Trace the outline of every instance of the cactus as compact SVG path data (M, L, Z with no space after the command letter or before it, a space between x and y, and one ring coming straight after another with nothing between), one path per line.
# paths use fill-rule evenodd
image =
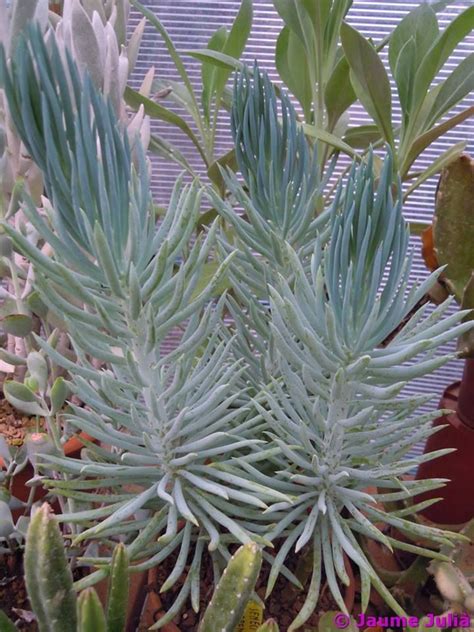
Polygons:
M27 589L32 608L37 618L40 632L63 632L67 630L71 632L120 632L125 630L128 598L128 553L122 542L116 546L111 560L107 615L105 613L96 591L91 588L85 589L77 599L73 586L72 574L67 561L63 542L57 522L49 506L45 503L33 516L27 534L25 550L25 576ZM16 629L9 620L0 616L0 630ZM9 623L14 627L8 628Z
M198 628L198 632L232 632L241 619L246 605L254 589L259 574L262 561L262 554L258 544L251 542L240 547L230 560L215 591L210 603Z
M257 630L256 632L279 632L279 627L277 623L274 619L269 619L263 623Z
M45 503L33 516L28 531L24 557L26 586L32 607L36 615L40 632L64 632L64 630L75 630L77 626L76 599L74 591L72 574L68 564L60 531L49 506Z

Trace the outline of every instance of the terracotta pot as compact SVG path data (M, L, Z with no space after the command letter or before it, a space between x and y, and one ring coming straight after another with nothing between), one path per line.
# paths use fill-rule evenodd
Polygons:
M446 448L455 448L457 451L420 465L416 476L417 480L433 478L445 478L450 480L445 487L416 496L416 502L434 497L443 499L426 509L422 515L431 521L442 525L458 527L474 517L474 497L472 493L473 477L472 463L474 452L474 359L466 359L462 380L453 384L446 389L440 403L440 408L452 409L454 413L437 418L434 422L435 427L446 425L448 426L428 438L425 448L425 453Z
M28 462L26 466L17 474L13 478L11 492L13 496L24 502L28 501L32 488L27 486L27 482L34 476L34 471L32 465ZM85 433L71 437L64 445L64 455L71 458L79 458L81 450L84 445L80 437L93 442L93 438ZM35 487L35 495L34 500L36 501L44 497L47 492L42 486ZM15 520L22 515L22 510L14 510L13 515ZM4 462L0 457L0 468L4 468Z

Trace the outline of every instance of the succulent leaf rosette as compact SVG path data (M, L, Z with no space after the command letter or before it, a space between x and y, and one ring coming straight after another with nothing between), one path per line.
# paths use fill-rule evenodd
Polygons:
M239 198L246 216L243 220L225 200L217 208L227 223L237 228L231 242L217 220L202 237L191 241L202 197L198 185L178 182L163 221L156 227L143 153L135 169L126 133L111 107L87 78L81 79L70 57L63 67L52 39L47 50L38 31L33 29L18 45L10 65L0 58L1 79L20 135L41 168L52 206L44 216L28 203L23 212L55 254L49 258L8 225L3 226L17 248L34 263L36 286L44 302L63 316L78 360L75 364L39 339L39 345L72 375L71 388L85 406L74 406L68 421L97 440L84 448L82 461L45 454L44 466L58 473L46 484L70 503L59 519L74 525L75 543L124 541L134 570L151 568L176 553L173 567L161 590L169 589L186 575L172 607L156 626L161 627L175 616L188 598L199 610L200 568L206 546L213 558L216 582L234 544L251 542L276 547L262 556L271 566L268 593L281 573L298 584L285 562L289 555L306 547L314 566L304 606L289 629L301 627L316 607L323 569L334 598L345 609L338 582L347 583L344 555L359 567L365 609L372 584L397 612L403 612L372 567L361 542L364 537L431 557L444 558L441 553L382 534L377 524L383 521L410 535L445 544L458 536L418 524L413 518L426 503L410 502L419 493L439 486L441 481L407 481L402 477L424 459L436 458L436 454L407 458L409 448L432 433L431 421L438 413L416 413L426 398L401 393L406 383L443 365L450 356L436 356L437 347L470 329L463 312L445 318L448 301L430 313L425 305L412 312L438 274L416 287L409 282L411 259L400 201L392 198L393 170L389 154L375 186L372 161L353 166L347 182L341 182L330 206L315 219L318 179L310 169L312 152L298 128L290 102L284 101L284 123L278 119L265 76L237 79L233 120L241 171L248 190ZM110 556L84 556L81 561L99 568L79 584L83 588L105 575ZM223 257L214 276L203 290L199 284L206 262ZM231 279L234 296L213 297L224 275ZM179 346L169 352L163 342L179 328ZM225 176L237 194L245 190L230 171ZM271 165L283 168L278 195ZM401 508L383 510L383 503L401 501ZM224 323L223 308L231 310L233 323ZM73 86L72 96L62 88L68 80ZM261 143L269 129L270 141Z

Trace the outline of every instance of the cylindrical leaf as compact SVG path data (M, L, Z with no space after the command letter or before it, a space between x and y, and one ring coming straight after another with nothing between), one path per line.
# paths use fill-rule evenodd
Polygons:
M40 632L62 632L66 630L75 632L77 628L76 597L73 588L72 574L66 557L63 540L57 523L48 504L44 504L32 517L28 531L26 540L24 560L26 584L29 598L37 619Z
M251 542L240 547L230 560L215 591L198 629L198 632L213 632L217 629L221 632L232 632L240 621L246 605L254 589L260 570L262 559L262 554L258 544Z
M79 621L78 632L106 632L106 621L102 605L96 592L93 588L86 588L80 595L78 601L78 617Z
M113 554L110 573L108 598L107 607L107 632L121 632L125 630L127 614L129 587L129 558L126 547L121 543L116 546Z

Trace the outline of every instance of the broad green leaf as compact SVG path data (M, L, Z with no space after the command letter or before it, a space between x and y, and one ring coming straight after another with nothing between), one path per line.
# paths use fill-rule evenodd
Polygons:
M406 158L401 157L400 164L400 174L403 179L406 176L410 167L423 150L431 144L435 140L456 126L474 115L474 106L471 106L448 120L417 137L409 148Z
M339 42L341 25L348 12L353 4L353 0L338 0L337 2L333 2L326 22L325 31L325 60L326 70L330 73L332 73L336 58Z
M5 397L9 403L20 411L28 415L34 415L43 416L48 415L48 411L43 408L39 399L26 385L13 381L6 381L3 386L4 393Z
M413 183L407 190L404 195L404 199L406 200L410 194L424 182L441 171L444 168L458 158L462 154L466 147L467 143L463 141L451 147L440 155Z
M365 149L381 140L381 136L379 128L375 125L364 125L348 129L342 140L353 148L360 149Z
M53 415L59 412L62 408L69 394L69 388L66 382L62 377L58 377L54 382L51 388L50 394L51 406L51 411Z
M195 50L185 50L184 53L204 62L209 61L218 67L233 70L238 70L242 69L244 64L235 58L220 52L206 49L197 49Z
M208 123L210 119L211 102L215 90L216 72L218 72L215 65L211 64L208 62L202 62L201 69L202 89L201 100L204 116ZM225 27L221 27L212 35L208 42L207 49L222 52L223 49L228 36L227 30Z
M455 18L439 36L426 53L418 69L415 79L413 97L413 107L418 108L421 104L432 82L441 68L448 59L456 47L474 28L474 6L471 6Z
M232 149L213 163L211 165L208 170L208 176L211 181L215 184L220 192L223 193L225 189L224 181L221 175L220 169L222 168L226 169L228 167L235 172L237 169L237 164L235 154L235 149Z
M459 102L474 90L474 53L472 53L462 61L442 84L437 95L436 99L428 116L428 124L430 127L438 121L442 116L448 112Z
M408 120L409 115L411 108L412 96L414 77L417 69L416 62L416 43L414 37L410 37L405 43L398 56L393 72L397 85L400 103L404 117L404 121Z
M354 91L350 78L350 68L346 58L342 57L335 67L329 79L325 89L324 99L328 115L328 129L333 130L338 120L357 99L357 95Z
M164 158L175 162L195 177L197 175L193 168L188 161L182 152L162 137L158 135L152 135L149 144L149 151Z
M408 40L413 40L414 45L413 54L413 67L415 72L427 52L439 34L438 24L435 13L430 5L426 3L423 3L408 13L399 23L391 35L389 43L389 62L392 73L398 84L399 80L397 76L396 69L399 62L399 57Z
M315 126L304 124L302 126L305 134L311 137L321 141L331 146L340 151L360 160L360 156L354 150L351 146L343 141L337 136Z
M288 27L284 27L280 33L276 44L275 55L276 67L282 80L300 103L302 107L306 121L311 122L312 97L311 82L305 50L299 38Z
M393 146L393 134L391 118L391 105L392 99L389 79L383 64L372 44L357 31L346 23L342 23L341 32L341 39L345 54L351 70L351 80L357 97L378 126L386 140Z
M124 95L125 100L128 105L137 110L141 104L144 106L145 113L154 118L156 118L171 124L182 130L190 139L198 150L204 161L206 161L206 157L198 139L185 120L175 113L152 100L147 98L136 91L127 86Z
M294 33L295 33L302 43L304 43L304 36L295 6L295 0L273 0L274 6L288 28Z
M463 300L464 291L471 279L474 268L474 161L465 155L460 157L443 170L438 187L433 234L435 251L440 265L448 265L444 273L451 290L460 304Z
M242 54L251 30L253 13L252 6L252 0L241 0L241 5L225 43L222 53L238 60ZM230 71L221 69L216 72L215 85L216 98L219 99L221 94L230 75Z
M33 320L31 316L23 314L10 314L1 320L0 323L5 332L11 335L19 337L24 337L30 334L33 329Z

